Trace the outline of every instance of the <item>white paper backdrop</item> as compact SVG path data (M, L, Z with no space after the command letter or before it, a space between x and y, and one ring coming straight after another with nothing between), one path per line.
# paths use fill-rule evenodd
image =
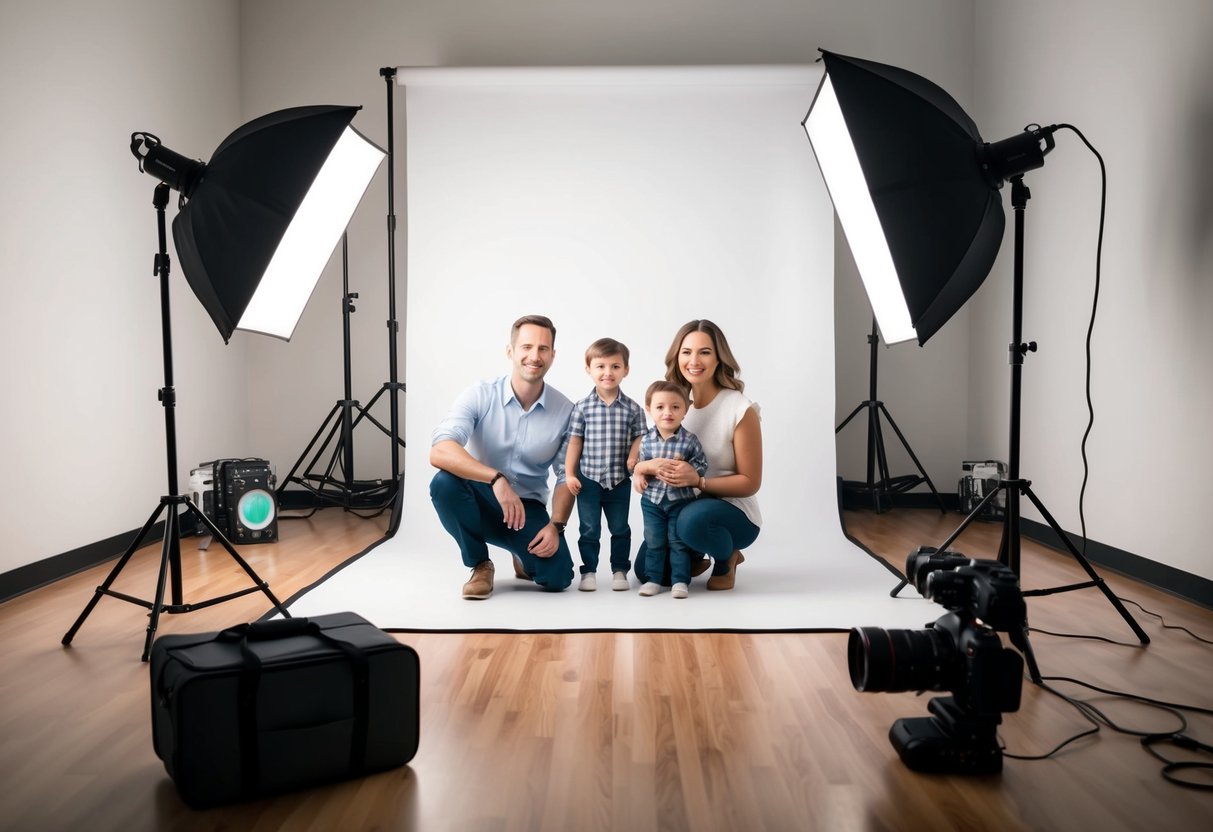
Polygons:
M575 400L592 388L584 369L584 349L598 337L613 336L632 348L631 373L622 388L638 400L649 383L664 375L663 357L678 326L693 318L710 318L722 327L741 365L746 394L761 405L765 463L760 501L765 522L737 584L760 605L732 623L701 610L717 626L763 625L760 585L795 607L838 603L855 586L842 567L859 569L887 592L890 574L847 540L840 529L835 487L832 209L801 125L820 76L816 67L653 68L649 69L402 69L407 125L407 357L405 505L399 537L362 561L378 561L393 592L426 595L410 584L440 582L426 589L454 602L448 612L430 615L448 626L493 626L492 617L507 610L499 591L510 560L498 555L499 594L488 604L468 605L457 597L466 572L428 497L430 433L461 389L475 380L504 374L510 324L522 314L548 314L557 325L556 359L547 381ZM546 626L578 626L564 617L576 597L559 604L527 593L510 593L534 615L557 617ZM592 605L610 622L609 602L624 616L620 594L600 591ZM641 539L642 517L636 504L632 513L634 551ZM368 618L383 627L407 626L386 613ZM617 625L635 626L634 608ZM742 593L698 593L709 600Z

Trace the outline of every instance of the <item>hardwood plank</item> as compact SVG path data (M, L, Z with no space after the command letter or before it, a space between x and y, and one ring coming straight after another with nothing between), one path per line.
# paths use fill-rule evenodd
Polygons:
M109 569L104 565L0 604L0 768L6 773L0 806L0 829L190 830L431 829L485 830L830 829L1204 829L1213 813L1213 796L1168 785L1135 738L1104 731L1040 763L1007 759L1001 776L929 777L906 770L887 740L888 727L899 717L926 715L926 696L855 693L848 681L845 634L404 634L422 658L422 745L412 765L364 779L199 813L182 805L151 748L147 669L138 659L147 617L140 607L104 598L67 650L58 641ZM1176 701L1212 707L1213 671L1209 648L1130 608L1154 642L1141 648L1111 605L1094 589L1028 600L1032 626L1101 635L1124 644L1031 636L1042 671ZM283 599L379 537L386 523L327 508L307 521L285 521L279 544L245 547L242 552ZM848 511L849 530L899 567L912 547L943 539L960 516L902 509L882 515ZM1025 685L1021 710L1005 717L1000 733L1010 752L1040 754L1086 725L1072 709L1032 685ZM248 579L220 550L199 554L184 540L186 596L207 597L240 588ZM1208 637L1213 634L1213 613L1115 574L1103 575L1114 590ZM269 606L259 593L195 612L162 618L160 633L218 629L259 615ZM1069 557L1026 542L1022 567L1025 587L1051 586L1079 580L1083 574ZM158 543L138 552L121 579L132 594L151 595L159 558ZM1123 703L1107 706L1119 722L1166 731L1168 716ZM977 523L955 547L976 557L996 550L998 526ZM1191 735L1213 742L1213 717L1190 714ZM1106 698L1067 685L1067 691L1106 703Z

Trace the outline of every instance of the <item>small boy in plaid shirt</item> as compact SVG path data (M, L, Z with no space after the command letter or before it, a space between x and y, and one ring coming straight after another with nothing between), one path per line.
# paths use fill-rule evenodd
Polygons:
M708 464L701 444L696 436L681 426L690 404L687 392L677 384L665 380L654 382L646 391L645 408L654 424L641 441L640 458L634 469L633 479L637 490L643 492L641 507L644 518L644 537L646 548L645 568L650 580L642 585L638 594L646 597L659 594L661 586L651 578L663 574L667 559L670 565L673 597L681 599L689 596L690 554L685 544L675 533L676 517L696 496L695 488L671 486L657 477L662 464L669 460L685 460L703 477L706 473Z
M620 383L628 375L629 350L623 343L610 338L601 338L586 350L586 371L594 381L594 390L574 405L569 424L569 439L565 462L567 487L576 497L580 524L578 546L582 561L579 591L594 591L600 550L601 524L604 514L611 534L610 559L614 590L624 591L629 588L627 574L630 568L631 532L628 521L631 499L627 481L638 457L641 438L646 431L643 408L620 391Z

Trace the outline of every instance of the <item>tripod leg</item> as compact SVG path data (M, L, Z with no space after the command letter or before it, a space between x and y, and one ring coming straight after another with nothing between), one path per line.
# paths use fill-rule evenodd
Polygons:
M1037 684L1041 684L1042 677L1038 667L1032 647L1028 638L1028 628L1026 623L1020 634L1017 643L1023 653L1029 671L1029 675L1032 681Z
M924 482L928 485L938 504L942 513L946 513L946 509L939 493L910 445L883 403L879 403L880 409L915 465Z
M171 565L179 569L180 557L180 538L179 515L174 507L169 513L166 521L162 546L162 553L155 595L151 607L144 648L141 659L144 663L149 660L153 641L158 627L160 613L164 607L164 598ZM175 582L179 582L179 575L173 578Z
M887 492L888 478L888 470L875 402L870 402L868 409L867 485L872 497L874 510L878 513L882 513L884 509L881 498L882 494Z
M277 493L280 500L288 482L293 481L295 474L315 445L324 433L330 422L340 411L340 404L336 404L330 411L313 437L303 452L296 461L288 474L282 481ZM320 454L331 440L334 432L330 431L321 448Z
M889 508L892 508L892 480L889 470L882 429L880 423L880 402L875 402L870 410L871 416L871 431L874 438L876 463L879 479L873 486L877 492L885 497Z
M160 503L156 509L152 512L147 521L120 558L103 583L96 590L93 596L61 641L64 646L69 645L85 620L115 580L134 553L140 546L161 513L166 507L166 503Z
M291 617L288 611L274 595L269 587L235 549L227 538L210 519L204 513L191 503L186 503L187 511L191 512L209 529L215 540L222 544L228 553L253 581L257 588L264 593L271 602L276 610L285 618Z
M383 424L373 416L370 412L379 398L386 392L388 392L390 385L386 384L380 388L366 405L360 409L359 415L355 419L353 424L355 427L365 418L373 424L386 436L390 438L393 436L391 429ZM396 442L399 447L406 447L405 440L401 436L396 436Z
M1144 631L1083 555L1081 554L1032 490L1025 483L1023 490L1077 562L1085 571L1137 636L1141 644L1150 644L1150 639Z
M836 428L836 434L842 431L846 426L867 404L867 402L862 402L854 408L851 412Z

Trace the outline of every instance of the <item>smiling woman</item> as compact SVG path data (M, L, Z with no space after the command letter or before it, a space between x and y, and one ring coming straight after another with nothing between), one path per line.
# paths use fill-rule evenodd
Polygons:
M738 566L746 560L741 550L756 542L762 521L756 496L762 482L762 437L758 406L744 396L739 366L722 331L710 320L692 320L679 329L666 355L666 378L691 393L692 405L682 425L698 438L708 459L708 471L702 475L685 461L670 462L658 475L666 484L698 488L699 496L679 513L674 534L701 558L691 572L698 575L708 568L701 556L712 558L712 574L707 581L708 590L733 590ZM659 580L655 576L641 576L643 580Z

